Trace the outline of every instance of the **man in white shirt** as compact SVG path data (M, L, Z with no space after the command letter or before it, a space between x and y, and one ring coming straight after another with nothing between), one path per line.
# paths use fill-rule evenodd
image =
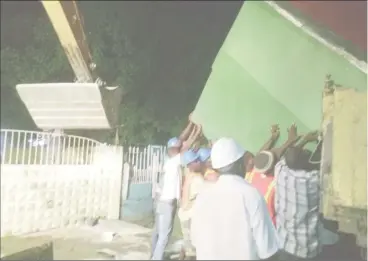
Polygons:
M169 238L172 232L174 220L178 202L180 201L181 193L181 183L182 173L180 151L183 143L177 138L171 138L167 144L169 158L165 161L164 168L163 185L156 206L155 226L152 237L152 245L151 260L163 260L165 249L168 243Z
M164 252L173 228L173 224L178 202L181 196L181 185L182 171L180 154L188 150L201 133L201 126L194 124L191 120L191 115L189 115L189 123L179 137L170 138L167 145L168 153L168 158L164 165L164 172L162 186L156 191L153 192L158 194L156 206L155 225L152 236L151 257L152 260L163 260ZM156 194L152 196L156 199Z
M212 148L211 155L212 166L220 175L218 181L210 187L205 189L198 195L193 207L191 226L191 235L192 243L196 249L196 254L197 260L255 260L273 258L278 251L278 241L275 229L268 212L264 198L257 190L244 180L245 167L243 158L245 150L237 143L233 139L227 138L221 138L215 142Z

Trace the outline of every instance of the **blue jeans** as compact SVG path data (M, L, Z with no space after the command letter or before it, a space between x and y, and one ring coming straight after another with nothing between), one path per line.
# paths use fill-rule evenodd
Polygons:
M151 260L163 260L164 256L165 249L167 245L173 229L174 219L176 211L177 206L176 201L169 202L163 201L158 201L156 207L155 221L155 225L153 230L152 239Z

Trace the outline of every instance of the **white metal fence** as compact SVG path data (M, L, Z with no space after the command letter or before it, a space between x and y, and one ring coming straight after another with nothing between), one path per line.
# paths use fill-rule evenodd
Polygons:
M123 147L106 145L90 139L76 136L17 130L1 130L1 235L25 233L86 222L89 218L104 217L111 219L117 219L120 213L123 155Z
M30 131L6 129L1 129L0 136L0 152L2 165L91 165L100 162L99 158L107 159L103 148L107 146L93 139L71 135L65 135L61 133ZM151 183L157 175L162 173L166 152L166 147L158 145L149 145L147 146L130 146L125 150L124 161L129 163L132 171L130 183Z
M130 165L132 169L132 176L131 183L135 184L144 183L149 183L154 182L155 178L163 172L163 166L165 158L166 152L166 147L164 146L150 145L146 147L138 146L129 146L126 160Z
M1 129L1 164L8 164L33 165L46 165L50 164L63 165L90 165L95 160L97 151L102 144L98 141L83 137L68 135L64 135L61 133L56 133L32 131L17 130Z

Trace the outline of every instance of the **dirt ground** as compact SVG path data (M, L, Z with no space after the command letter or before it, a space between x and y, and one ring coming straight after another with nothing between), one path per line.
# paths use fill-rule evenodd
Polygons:
M53 243L54 260L117 260L148 260L150 252L150 243L153 220L152 216L134 222L135 224L130 222L117 220L113 221L102 220L95 226L84 226L51 230L22 236L17 236L5 237L1 239L1 255L10 254L20 250L52 241ZM326 248L320 260L362 260L359 256L359 251L355 244L354 238L349 235L340 235L340 241L337 245ZM180 245L181 233L179 220L176 216L173 233L168 248L168 252L175 252L178 245Z
M148 260L149 256L151 230L147 228L123 221L107 221L103 220L97 225L92 227L88 226L84 226L51 230L43 232L30 234L22 236L17 236L5 237L1 239L1 251L2 255L7 255L12 253L48 242L53 241L54 260L85 260L89 259L100 260L111 260L115 259L126 260Z
M152 229L154 225L154 217L152 216L147 216L147 217L136 220L134 220L124 219L128 222L130 222L147 228ZM171 243L175 242L181 239L182 239L182 234L180 225L180 221L177 215L176 215L174 223L173 233L172 234L170 240Z
M153 217L148 217L138 220L127 220L123 221L119 220L112 221L102 220L95 226L83 226L58 229L18 236L3 237L1 240L1 253L8 255L18 251L33 247L38 246L51 241L53 242L53 252L55 260L112 260L116 259L125 260L148 260L150 253L150 245L152 228L154 223ZM169 252L174 251L171 246L175 245L182 237L179 219L176 217L172 236L170 240L168 248Z

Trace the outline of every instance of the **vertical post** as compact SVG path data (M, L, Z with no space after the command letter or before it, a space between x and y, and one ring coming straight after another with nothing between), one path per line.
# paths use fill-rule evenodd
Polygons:
M47 145L45 146L51 146L51 164L57 164L57 165L61 164L61 156L63 152L63 149L61 143L61 137L62 137L64 132L63 131L62 129L54 129L51 134L50 136L50 140L49 140ZM74 140L75 142L75 137ZM70 163L69 161L68 164Z
M158 187L158 182L159 164L159 158L158 154L154 153L152 157L152 198L155 199L156 195L157 185Z
M125 162L123 166L123 173L122 190L122 200L126 200L128 196L129 186L130 175L131 171L131 167L129 163L127 162Z

